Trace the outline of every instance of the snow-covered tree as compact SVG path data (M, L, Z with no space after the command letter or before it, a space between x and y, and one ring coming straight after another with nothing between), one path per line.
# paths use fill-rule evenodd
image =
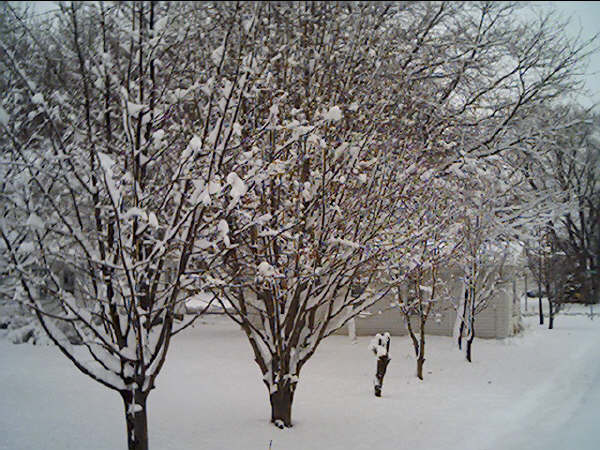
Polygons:
M397 94L402 101L402 120L393 134L400 146L412 148L418 174L429 170L429 177L447 180L454 195L462 199L462 204L454 209L454 220L463 226L465 241L457 257L464 270L464 278L480 284L472 298L479 297L465 310L458 301L460 315L483 308L500 280L504 249L514 240L526 234L533 226L553 217L554 206L564 204L556 189L536 192L528 187L527 164L543 156L544 149L535 145L550 124L531 126L537 110L578 88L577 69L591 49L591 43L568 39L564 33L565 24L557 20L551 12L528 20L518 16L520 5L506 2L489 2L454 5L442 2L415 2L403 11L406 27L394 29L390 38L401 50L398 54L402 91ZM494 267L493 274L469 274L486 252L486 264L476 271ZM473 337L475 314L459 320L463 327L470 323L469 341ZM410 192L420 192L414 185ZM458 174L459 181L451 179Z
M466 218L466 223L463 228L465 235L465 240L462 251L457 257L464 285L464 295L456 299L457 315L455 333L459 349L462 349L462 338L466 339L465 354L467 361L472 362L472 346L476 333L476 315L489 306L490 299L501 290L508 279L505 273L505 263L510 248L510 244L487 234L490 230L481 226L481 217Z
M465 288L464 295L455 300L457 311L456 333L459 347L463 346L461 338L466 337L466 359L471 362L472 346L475 335L475 321L477 313L488 306L492 296L500 292L515 277L514 267L526 265L522 254L523 245L532 239L539 228L558 217L568 206L568 200L563 193L554 189L532 189L529 164L543 156L536 152L528 153L518 148L501 158L494 157L484 160L465 159L464 163L451 169L462 181L465 187L462 197L462 211L461 215L463 242L455 260L460 268Z
M548 328L553 330L555 316L560 310L562 306L567 300L565 296L569 283L569 276L573 268L569 263L568 259L566 254L558 249L556 235L551 227L544 227L540 229L545 234L540 233L539 239L532 245L531 241L526 248L528 267L538 285L539 317L540 325L544 325L544 318L542 304L542 297L546 297L548 304Z
M396 204L403 196L420 191L421 179L442 178L453 166L511 153L526 136L517 137L510 130L538 106L576 86L573 75L587 47L565 40L549 18L525 24L515 20L516 5L507 3L456 4L431 2L374 5L358 3L340 5L316 2L295 9L286 4L265 4L252 15L256 42L253 67L262 87L244 98L247 113L241 127L254 137L242 159L232 163L236 174L229 180L245 193L244 201L231 200L234 205L221 227L222 243L228 250L218 271L200 281L203 288L227 300L235 311L232 315L247 335L270 396L272 421L282 426L291 426L291 407L300 371L322 340L401 281L397 279L383 289L376 288L389 253L415 238L390 231L399 221ZM221 174L230 177L230 169Z
M384 292L358 291L351 286L360 282L365 286L376 276L377 260L385 251L377 245L377 236L392 219L389 205L395 192L395 180L401 173L394 161L395 156L383 145L379 128L393 104L377 81L382 59L378 54L378 47L388 44L380 38L393 9L385 5L312 3L300 6L268 3L257 9L252 19L256 25L254 39L261 41L255 56L253 71L261 87L245 96L243 107L246 112L242 126L251 137L245 153L231 164L236 175L222 175L246 194L241 202L234 196L225 208L230 212L221 225L222 246L227 250L216 272L200 280L203 287L230 303L232 319L238 322L247 335L270 398L272 422L282 427L292 425L291 408L301 370L323 340L345 324L352 317L382 296Z
M445 179L423 176L420 181L424 182L420 193L414 192L409 199L404 199L397 204L399 216L409 218L395 224L391 238L396 240L396 244L384 263L386 267L385 283L392 283L395 287L394 291L396 300L391 304L391 309L398 309L404 322L413 346L417 363L416 368L416 376L422 380L425 360L426 336L426 324L432 316L440 314L446 308L451 308L450 298L453 286L452 272L448 264L461 243L460 224L456 222L456 208L461 206L451 196L450 186ZM400 245L396 236L411 236Z
M220 207L212 207L227 193L211 176L229 152L240 148L241 137L235 122L244 80L226 78L223 68L226 57L213 42L227 41L228 29L243 26L235 20L226 20L213 5L140 3L63 3L50 20L37 24L10 7L4 9L12 17L13 29L0 40L3 91L1 95L2 161L10 170L3 169L0 235L7 274L16 281L13 298L33 311L48 336L80 371L121 395L124 403L129 449L148 448L146 401L164 364L172 337L195 319L180 321L181 306L196 281L189 276L192 257L205 246L198 238L204 233L219 233ZM196 274L210 269L210 261L192 268ZM239 70L242 61L234 60L227 69ZM17 36L30 45L24 54ZM241 197L234 184L228 193ZM204 39L209 31L215 40Z
M586 51L586 43L571 42L560 35L562 28L546 16L530 24L516 21L517 4L504 2L312 3L140 3L63 4L55 20L34 24L8 8L13 22L0 41L3 86L0 115L9 182L3 184L1 235L11 274L21 285L14 295L32 308L53 340L82 371L124 395L130 446L145 446L145 400L165 359L178 308L189 292L208 292L231 304L231 316L246 333L269 394L273 423L291 427L291 407L301 369L327 337L402 281L395 277L379 288L392 251L403 252L410 243L440 240L442 235L402 226L430 204L401 210L403 198L415 203L431 179L460 198L460 185L444 179L466 164L468 176L486 177L481 160L505 157L504 171L537 130L519 127L538 107L577 86L573 75ZM488 193L503 192L499 201L472 203L496 213L513 225L523 210L510 209L503 185ZM61 337L65 329L88 349L98 369L79 359ZM488 216L469 207L470 213L457 213L456 222L473 224L472 230L489 229L462 219ZM39 299L48 297L61 309L51 312ZM490 242L505 230L475 241Z

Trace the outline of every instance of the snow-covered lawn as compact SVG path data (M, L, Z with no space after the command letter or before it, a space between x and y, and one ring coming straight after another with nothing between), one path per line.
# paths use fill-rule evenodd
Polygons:
M269 423L268 397L246 340L237 327L222 316L210 316L174 341L165 367L158 379L157 389L149 396L149 431L151 449L255 449L290 450L323 449L447 449L598 449L600 439L596 424L600 414L600 321L581 316L557 316L554 331L537 326L535 317L525 318L526 330L519 337L503 340L477 340L474 345L474 362L468 365L449 337L428 337L424 383L416 379L414 358L407 337L392 337L391 360L386 376L381 399L371 393L376 360L368 349L369 337L360 338L354 344L345 336L329 337L302 372L293 410L294 429L278 430ZM55 348L48 346L14 345L3 339L0 344L0 449L125 449L125 427L120 397L79 373Z

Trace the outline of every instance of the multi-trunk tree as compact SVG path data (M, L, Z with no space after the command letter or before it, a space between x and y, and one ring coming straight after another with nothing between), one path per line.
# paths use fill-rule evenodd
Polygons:
M562 196L551 190L542 192L532 190L523 171L524 164L521 158L516 157L512 160L508 158L488 160L485 164L476 165L468 162L461 167L454 167L453 172L461 179L466 188L461 196L462 212L459 219L462 224L462 244L454 259L460 271L464 286L463 294L456 298L457 318L455 330L458 346L462 347L463 338L466 339L465 354L468 361L472 361L472 346L476 333L476 318L478 313L489 306L492 297L506 295L507 284L514 279L516 267L524 265L523 245L541 225L552 217L558 217L565 206Z
M423 176L419 180L422 186L406 199L402 199L396 205L397 215L408 219L398 221L392 229L389 238L397 244L383 263L386 267L384 283L392 283L395 300L391 305L391 309L398 309L404 322L415 352L417 377L422 380L425 360L426 326L432 316L441 316L444 309L451 308L450 299L455 282L450 262L454 253L459 250L461 243L461 234L460 225L456 221L456 208L461 205L448 195L450 186L446 179ZM411 237L401 241L396 236Z
M231 100L232 82L220 76L220 58L210 58L212 50L195 46L219 19L209 6L190 4L175 5L139 2L135 3L65 3L47 22L36 23L6 4L3 11L12 18L13 28L0 39L3 70L1 104L3 162L11 166L3 182L0 236L9 275L17 281L14 296L32 310L49 337L80 371L121 395L125 409L128 449L148 449L146 400L166 359L172 336L193 321L176 322L182 304L193 281L188 275L192 255L204 246L197 238L206 230L217 231L221 210L211 208L211 199L231 194L236 187L220 188L208 182L211 169L220 165L226 151L217 154L212 128L228 119L220 104ZM227 128L232 147L240 144L240 135L233 132L232 120ZM29 45L23 53L23 40Z
M201 280L202 285L231 303L231 316L246 333L269 394L272 422L281 427L292 425L292 405L301 370L324 339L346 323L351 317L382 296L385 292L357 291L352 285L360 280L366 286L376 274L376 263L383 251L375 240L392 218L388 206L394 193L394 180L399 173L393 157L381 143L378 127L385 118L384 112L395 109L389 100L379 93L383 88L375 82L379 66L378 47L385 44L379 37L390 12L386 5L312 3L297 7L287 4L264 4L252 18L256 26L254 39L261 39L260 59L256 60L255 76L262 87L244 96L242 126L248 133L247 152L242 160L233 162L246 191L244 197L232 207L222 227L226 252L215 272Z

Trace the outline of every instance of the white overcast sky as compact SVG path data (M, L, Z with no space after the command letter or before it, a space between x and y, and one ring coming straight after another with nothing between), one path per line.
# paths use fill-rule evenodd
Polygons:
M600 33L600 1L544 1L531 3L545 7L553 8L565 18L572 18L567 31L573 36L577 36L580 31L583 40L592 38L596 34ZM586 74L586 88L589 92L589 95L580 97L578 100L586 106L597 105L595 110L600 112L600 52L597 52L589 57L589 62ZM600 47L600 39L596 45Z
M565 18L571 18L571 22L569 26L568 31L572 36L576 36L580 31L582 39L588 39L600 31L600 1L537 1L529 3L535 6L545 8L553 8ZM596 110L600 111L600 51L589 57L589 65L585 76L586 86L589 95L580 96L578 100L586 106L597 105ZM56 7L55 2L48 1L46 2L25 2L34 4L36 8L41 12L45 12Z

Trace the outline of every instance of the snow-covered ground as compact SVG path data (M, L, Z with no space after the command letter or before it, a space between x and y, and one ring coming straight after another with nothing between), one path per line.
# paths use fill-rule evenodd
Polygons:
M280 431L269 423L268 397L246 340L237 327L222 316L210 316L174 341L165 367L149 400L149 440L152 449L256 449L289 450L322 449L442 449L447 450L600 449L600 432L596 426L600 413L600 319L591 320L584 315L557 316L554 331L538 326L536 317L525 318L526 330L518 337L502 340L477 340L474 345L474 362L468 365L449 337L428 337L424 382L417 380L411 346L406 337L392 337L391 360L384 384L382 398L375 398L371 392L376 360L368 349L369 336L352 343L345 335L328 338L301 374L293 412L294 428ZM0 340L0 449L125 449L125 428L120 397L79 373L53 346L16 345Z

